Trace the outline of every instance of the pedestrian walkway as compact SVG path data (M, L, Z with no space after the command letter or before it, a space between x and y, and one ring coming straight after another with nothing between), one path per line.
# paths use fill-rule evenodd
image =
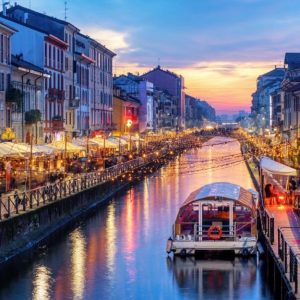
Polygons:
M292 289L296 299L300 299L299 287L300 279L300 217L295 213L293 205L285 204L266 205L265 207L263 203L260 211L260 215L262 227L262 231L271 249L276 260L280 265L282 270ZM248 165L255 179L259 179L258 169L257 165L251 162Z

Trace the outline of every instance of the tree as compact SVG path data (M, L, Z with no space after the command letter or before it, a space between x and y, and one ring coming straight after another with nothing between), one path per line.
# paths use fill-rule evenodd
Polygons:
M36 109L32 109L34 110L27 111L25 114L25 122L27 125L31 125L36 124L36 123L41 121L41 114L40 110Z
M6 94L6 102L12 104L16 104L17 109L19 110L21 108L22 102L22 92L18 89L11 86L7 89Z

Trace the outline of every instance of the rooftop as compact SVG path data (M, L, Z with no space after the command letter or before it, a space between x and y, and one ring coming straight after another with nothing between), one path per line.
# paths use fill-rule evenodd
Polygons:
M180 78L180 76L175 73L168 70L166 70L162 69L160 65L157 66L157 67L143 74L142 76L144 76L152 72L156 71L160 71L168 74L176 78Z
M286 53L285 56L284 64L297 63L299 63L300 65L300 53Z
M0 21L0 27L3 27L7 29L12 32L17 32L17 30L5 23Z
M207 184L199 189L190 194L190 195L183 204L182 207L187 205L193 202L201 200L223 200L221 199L227 200L238 201L242 203L247 206L251 207L252 201L252 193L238 185L226 182L217 182L215 183Z
M261 77L265 76L266 77L281 77L283 78L285 73L285 69L283 68L275 67L274 69L260 76Z
M37 15L42 16L51 20L55 21L64 25L69 25L73 27L77 30L79 31L79 29L77 27L70 23L66 21L50 16L47 15L43 13L38 12L22 6L18 4L16 4L7 9L7 14L9 14L18 9L22 10L25 12Z
M19 56L12 55L11 58L11 64L16 67L20 67L26 69L35 71L41 73L46 73L43 68L40 68L40 67L33 64L29 62L24 60Z

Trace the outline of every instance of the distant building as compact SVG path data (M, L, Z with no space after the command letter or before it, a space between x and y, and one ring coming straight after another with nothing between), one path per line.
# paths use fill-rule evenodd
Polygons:
M187 128L199 127L202 126L204 118L204 111L202 106L200 100L188 95L185 95L185 105L186 109L185 114L186 119L185 123Z
M153 131L155 128L155 107L153 94L154 90L153 83L139 76L137 76L131 73L126 74L128 75L121 75L117 77L114 77L113 81L115 86L123 90L132 97L139 99L141 105L139 111L139 128L141 132Z
M201 107L203 114L204 118L208 120L209 121L215 122L216 120L216 112L214 108L207 102L203 100L198 99L199 101L198 105Z
M275 67L274 69L262 75L257 78L257 87L256 91L252 95L252 103L251 112L253 119L255 119L257 130L263 133L266 128L270 128L271 124L272 117L271 98L271 94L279 88L283 79L285 72L284 68L279 68Z
M185 101L184 82L184 78L181 76L167 70L163 70L159 65L157 67L142 75L142 77L153 83L155 87L161 90L165 90L176 99L177 107L178 122L177 127L180 128L185 128Z
M271 111L272 118L270 122L272 131L279 133L283 131L284 129L284 106L285 92L280 88L278 88L278 89L271 93L271 105L272 113Z
M114 135L119 136L128 133L139 133L139 117L140 101L136 98L130 95L120 88L114 86L113 105L113 112L112 116L114 131Z
M280 94L281 98L280 99L281 111L283 115L282 134L283 139L288 140L292 143L291 144L297 148L300 146L300 80L300 53L286 53L284 62L286 67L286 73L281 85ZM273 99L279 101L278 96Z
M159 89L155 88L154 91L154 97L155 101L154 102L156 105L155 110L156 114L155 119L155 130L172 130L176 128L178 123L177 104L176 97L170 95L167 91L163 91Z

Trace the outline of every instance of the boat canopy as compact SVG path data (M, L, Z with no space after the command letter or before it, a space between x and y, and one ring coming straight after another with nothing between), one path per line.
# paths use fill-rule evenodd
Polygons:
M268 157L262 157L260 161L260 168L270 173L278 175L291 176L296 176L297 174L297 170L283 164L277 162L273 160Z
M249 191L245 189L238 185L226 182L218 182L216 183L212 183L204 186L190 194L182 206L183 207L187 206L187 205L200 200L222 200L220 199L228 200L237 201L246 206L251 208L252 204L253 194Z

